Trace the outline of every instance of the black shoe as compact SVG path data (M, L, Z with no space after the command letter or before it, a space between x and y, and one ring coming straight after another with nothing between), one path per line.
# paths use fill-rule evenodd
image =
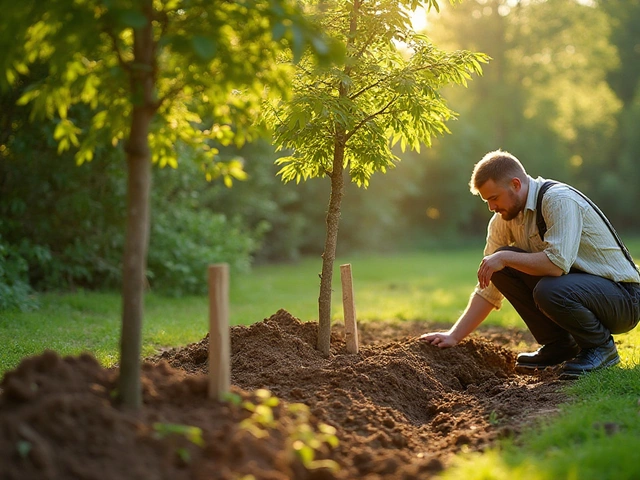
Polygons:
M542 369L559 365L565 361L573 359L580 352L580 348L576 343L562 342L555 342L541 346L536 352L519 353L517 357L515 368L518 373L530 373L538 369Z
M566 379L571 379L576 378L583 374L597 369L609 367L615 365L621 361L617 351L613 338L610 338L608 342L598 347L583 349L573 360L569 361L563 366L562 371L561 378Z

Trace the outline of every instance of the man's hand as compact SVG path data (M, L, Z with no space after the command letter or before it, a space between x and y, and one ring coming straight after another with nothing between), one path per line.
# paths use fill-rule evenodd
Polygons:
M494 272L502 270L506 265L504 255L507 252L498 252L484 257L479 267L477 274L480 288L485 288L488 286Z
M447 332L436 332L432 333L423 334L419 339L419 340L441 348L446 348L455 346L459 341L458 339L454 337L451 333Z

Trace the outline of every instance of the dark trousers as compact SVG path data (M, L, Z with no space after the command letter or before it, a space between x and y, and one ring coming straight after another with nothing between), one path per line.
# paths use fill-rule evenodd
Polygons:
M493 274L491 281L512 305L522 318L538 343L543 345L559 341L571 341L571 336L581 348L590 348L602 345L610 339L611 335L628 332L636 326L640 317L640 284L619 283L594 275L581 272L573 272L557 277L542 277L532 276L508 267ZM512 247L504 248L516 251L525 251Z

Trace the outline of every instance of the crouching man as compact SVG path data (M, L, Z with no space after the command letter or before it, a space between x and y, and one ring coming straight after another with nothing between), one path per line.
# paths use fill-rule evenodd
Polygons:
M584 373L617 364L620 360L612 335L627 332L635 327L640 317L640 274L628 251L602 212L585 196L568 185L529 176L518 159L510 153L498 150L487 154L475 165L470 183L471 193L480 195L494 214L489 223L484 256L478 270L478 284L464 312L449 331L423 334L421 341L443 348L454 346L478 327L494 308L499 308L503 297L511 303L541 346L536 352L518 354L515 370L525 373L550 367L559 369L563 378L574 378Z

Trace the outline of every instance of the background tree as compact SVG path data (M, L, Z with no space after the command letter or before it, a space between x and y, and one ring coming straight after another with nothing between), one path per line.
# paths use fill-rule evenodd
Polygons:
M357 0L353 2L321 2L321 7L314 16L314 20L343 43L347 53L344 67L323 68L304 58L298 66L293 84L294 96L290 102L274 106L271 119L276 127L275 141L280 147L291 149L292 155L280 159L282 180L286 182L327 176L332 184L326 220L326 231L320 287L318 349L328 356L330 345L331 286L343 192L345 171L358 186L367 187L372 174L377 171L384 172L400 159L391 151L391 146L399 142L401 148L419 149L421 142L430 145L432 135L448 131L445 122L454 116L439 93L439 89L449 84L466 84L472 73L481 73L480 62L486 62L486 56L463 51L448 53L438 49L426 37L413 33L408 11L419 6L439 8L435 1Z
M640 157L640 137L637 132L640 121L640 0L609 0L597 2L598 8L606 14L611 26L610 40L617 50L620 61L615 68L607 71L607 81L621 102L622 108L616 113L617 126L612 135L606 161L609 170L602 180L600 191L609 211L613 212L618 225L626 229L637 228L637 206L640 199L640 193L637 187L640 181L640 169L637 162Z
M494 58L481 77L463 93L454 89L444 92L452 107L460 112L460 121L451 126L454 135L440 139L434 149L424 153L426 170L422 175L426 182L433 172L446 171L458 185L455 198L469 198L467 183L473 165L488 151L499 148L511 151L523 161L532 175L540 175L572 183L593 197L617 225L616 212L621 210L604 195L610 178L616 174L607 153L613 144L621 103L607 82L608 73L619 67L618 55L611 41L612 30L610 20L602 9L572 0L550 0L542 2L512 2L505 0L469 0L453 8L445 8L428 29L433 39L445 48L479 49ZM429 182L431 188L415 200L415 204L425 204L441 212L437 222L425 218L423 209L412 214L427 221L427 225L448 223L453 231L485 231L489 213L481 203L464 200L465 207L458 209L442 201L455 187L448 182Z
M123 261L122 290L123 304L119 396L125 406L136 408L141 404L140 352L144 286L150 222L151 161L177 167L177 147L187 145L206 169L208 176L243 176L236 164L218 163L211 142L241 142L250 135L251 119L259 106L266 84L275 92L287 92L286 72L275 61L276 53L291 45L297 58L310 41L320 56L331 54L330 48L305 20L295 2L234 1L220 4L201 0L92 0L71 2L64 0L11 2L2 0L0 7L11 20L0 34L2 85L5 89L27 76L31 65L43 65L48 75L29 87L18 104L32 103L32 119L58 118L54 134L60 153L73 146L78 147L77 163L90 161L99 145L124 143L127 166L127 222ZM89 124L80 124L72 107L77 104L87 104L94 113Z

